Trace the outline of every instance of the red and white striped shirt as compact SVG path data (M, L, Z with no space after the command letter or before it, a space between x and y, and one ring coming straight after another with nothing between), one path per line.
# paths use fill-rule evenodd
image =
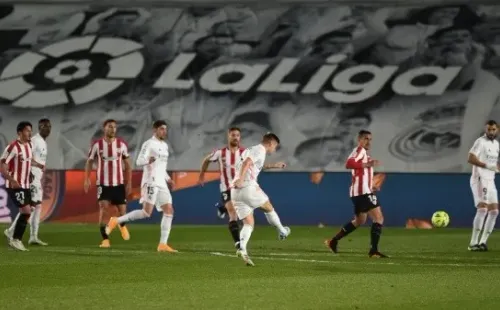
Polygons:
M229 148L225 147L225 148L214 150L210 156L208 161L214 162L218 161L221 175L220 191L223 192L229 190L231 182L233 181L236 175L236 165L237 161L245 150L245 148L241 147L237 148L235 151L231 151Z
M115 138L112 142L108 142L103 138L93 142L89 152L88 158L93 160L97 157L98 160L97 165L97 179L96 184L106 186L116 186L124 184L123 167L123 159L129 158L128 148L126 142L119 138Z
M30 188L31 180L30 181L31 166L32 156L33 158L31 142L23 144L20 140L15 140L9 144L5 150L0 158L0 162L4 163L8 165L8 173L20 184L21 188L28 189ZM9 181L6 181L6 187L11 189L11 185Z
M359 196L372 193L373 175L374 175L372 167L363 168L363 163L369 163L370 157L367 152L363 147L359 146L354 149L347 160L346 165L346 169L351 169L352 179L352 183L350 187L350 196L352 197Z

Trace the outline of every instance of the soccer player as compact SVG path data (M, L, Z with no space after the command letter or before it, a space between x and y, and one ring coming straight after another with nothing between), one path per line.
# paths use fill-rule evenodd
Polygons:
M37 134L31 138L32 152L33 157L31 165L31 171L32 181L30 187L32 209L32 213L29 219L30 229L30 234L29 245L40 245L45 246L49 244L40 240L38 234L43 197L43 193L42 178L45 167L47 155L47 145L46 140L51 131L51 123L49 119L44 118L39 120L38 125L38 134ZM21 213L19 213L11 225L4 233L9 239L13 238L15 227Z
M239 228L237 215L231 200L231 194L230 185L236 175L236 164L245 149L240 146L241 133L240 129L236 127L233 127L228 130L227 136L228 140L228 146L214 151L204 158L200 171L199 178L199 182L203 187L204 181L204 175L211 162L218 162L220 171L220 189L223 205L229 216L229 230L233 239L236 248L238 249L239 239ZM223 213L223 210L218 210L219 214Z
M249 148L243 152L242 156L237 164L237 169L236 178L232 181L231 198L238 217L243 222L243 226L240 232L240 241L238 253L248 266L255 266L248 254L247 249L248 243L254 228L254 220L253 213L254 209L259 208L263 210L269 223L277 228L279 240L284 240L290 235L291 231L289 227L283 226L278 215L270 202L268 197L260 187L257 181L257 177L262 169L285 168L286 164L281 162L265 165L266 154L274 153L280 142L279 138L274 133L268 133L263 136L261 143Z
M104 216L105 211L112 205L118 207L120 215L125 215L127 205L126 196L131 190L132 169L129 160L129 156L127 144L124 140L116 137L117 127L117 122L112 119L108 119L103 124L104 137L94 142L91 147L89 153L85 168L84 190L86 194L91 184L90 175L95 160L97 159L97 175L96 179L97 191L97 197L99 205L99 223L102 240L100 246L102 248L110 248L110 243L109 238L105 231ZM130 240L130 235L127 228L124 223L119 226L123 240ZM124 177L123 167L126 171Z
M346 163L346 168L351 169L352 179L352 183L350 187L350 196L354 206L355 215L353 220L344 225L340 231L330 240L324 242L330 248L332 252L337 253L338 251L337 247L340 240L352 232L358 227L366 222L368 216L372 219L371 234L371 246L368 257L387 258L387 256L379 252L378 247L383 225L383 216L380 204L374 192L378 190L373 182L373 167L379 165L378 161L371 158L368 154L371 145L372 137L371 132L362 129L358 134L358 145L351 153Z
M143 205L142 210L135 210L119 217L111 217L106 228L106 234L110 234L117 225L121 225L125 223L150 217L155 206L159 212L163 212L161 224L161 233L160 242L157 248L157 252L168 252L173 253L178 252L167 244L171 229L174 211L172 204L172 198L167 183L173 187L174 183L167 173L167 167L169 155L168 145L165 141L167 137L167 125L165 121L154 121L153 128L153 137L143 143L138 157L136 161L136 165L143 168L143 172L141 184L141 197L140 201Z
M33 156L31 142L32 126L30 122L22 121L17 126L17 130L18 138L7 146L0 158L0 169L3 176L6 180L6 186L9 197L19 209L20 216L15 225L12 239L9 240L9 245L13 248L20 251L27 251L22 242L22 240L31 211L30 175Z
M489 120L485 126L485 134L476 140L469 152L468 163L472 165L472 172L470 184L476 209L476 214L473 223L472 235L468 249L471 251L488 251L487 242L495 226L498 213L498 199L497 190L495 184L495 173L499 171L498 161L500 148L497 140L498 124L493 120ZM481 240L478 239L481 234Z

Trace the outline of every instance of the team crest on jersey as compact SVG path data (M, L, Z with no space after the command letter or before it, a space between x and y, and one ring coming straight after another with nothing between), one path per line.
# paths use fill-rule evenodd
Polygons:
M452 155L456 153L460 146L460 135L462 124L461 118L466 107L452 105L429 110L419 115L417 119L421 121L419 124L413 126L397 135L390 143L389 150L392 155L404 161L421 162L425 162Z

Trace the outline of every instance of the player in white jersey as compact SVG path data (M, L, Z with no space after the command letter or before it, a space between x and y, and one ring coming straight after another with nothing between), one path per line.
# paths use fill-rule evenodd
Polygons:
M281 223L280 219L270 202L268 197L259 186L257 179L260 172L263 168L283 168L287 165L281 162L269 165L265 165L266 154L274 153L280 142L279 138L274 133L268 133L264 135L261 143L245 150L237 165L236 178L232 181L231 198L239 219L243 221L243 226L240 232L240 241L238 253L249 267L254 265L247 252L247 245L253 231L254 225L254 220L253 213L254 209L259 208L263 210L269 223L277 228L280 240L286 239L289 235L291 231L289 227L284 227Z
M153 125L153 137L143 143L138 157L136 161L136 165L143 168L143 172L141 184L141 197L140 201L143 205L142 210L135 210L119 217L111 217L106 228L106 234L109 236L113 229L121 224L150 217L155 206L158 212L163 212L161 224L161 235L159 244L157 248L157 252L169 252L173 253L178 251L168 245L168 240L172 224L174 210L172 204L172 198L167 184L173 186L173 181L167 173L167 167L169 155L168 145L165 141L167 137L167 125L165 121L155 121Z
M240 158L244 151L244 148L240 147L241 131L238 127L231 127L228 131L227 135L228 143L227 147L215 150L203 159L202 165L200 170L199 179L199 184L203 186L204 182L204 175L211 162L218 162L220 171L220 192L224 210L219 210L219 218L227 212L228 213L229 221L228 227L233 239L236 248L239 248L239 228L237 215L231 200L231 192L230 185L236 175L236 164Z
M51 131L51 123L49 119L44 118L39 120L38 125L38 134L37 134L31 138L32 150L33 157L31 165L31 175L32 181L30 185L32 213L29 219L30 229L30 234L29 245L40 245L45 246L49 244L40 240L38 236L43 197L43 192L42 179L47 157L47 145L46 140ZM17 216L11 225L4 233L10 240L13 237L15 225L19 218L20 214L19 212Z
M468 249L471 251L488 251L487 241L494 228L498 214L498 199L497 190L495 184L495 173L498 172L500 167L498 161L500 148L497 139L498 126L495 121L491 120L486 123L485 130L485 134L476 140L469 152L468 163L472 165L472 173L470 183L475 205L477 209L473 224L473 228L471 240Z

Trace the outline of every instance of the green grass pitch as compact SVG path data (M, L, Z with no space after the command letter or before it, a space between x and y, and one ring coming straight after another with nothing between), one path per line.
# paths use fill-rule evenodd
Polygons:
M390 259L368 259L369 230L359 229L340 243L341 254L334 255L327 251L322 242L338 228L292 227L292 235L286 241L278 241L275 230L266 226L257 226L248 249L257 267L247 267L235 255L226 226L173 226L170 244L181 252L177 254L156 253L156 247L159 236L159 225L129 225L131 241L122 241L118 230L112 234L112 249L102 249L98 247L100 235L96 225L41 224L41 238L51 244L47 247L30 247L30 252L16 252L8 248L5 240L0 248L0 309L267 309L479 309L497 309L500 305L500 255L500 239L494 232L490 240L492 251L485 253L471 253L466 250L469 239L469 229L408 230L392 228L384 229L381 241L382 252L392 255Z

